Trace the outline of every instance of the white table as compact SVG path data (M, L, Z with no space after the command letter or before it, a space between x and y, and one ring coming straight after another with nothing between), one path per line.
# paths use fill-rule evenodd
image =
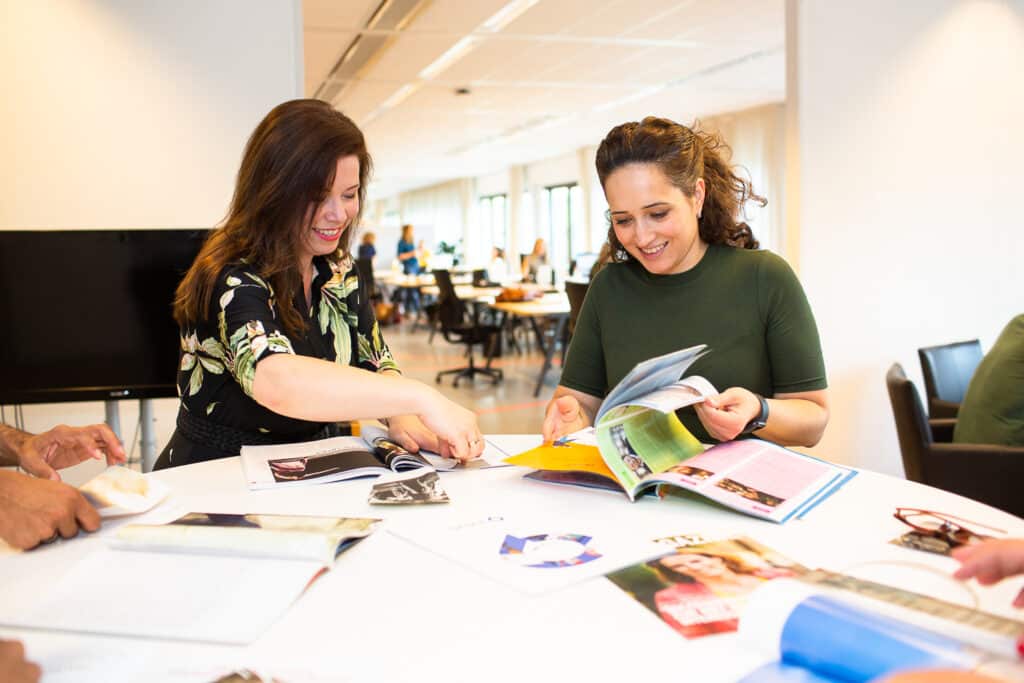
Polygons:
M209 680L235 666L266 667L287 681L524 681L578 680L622 681L673 670L672 678L732 682L764 661L764 656L738 648L735 633L687 641L604 579L598 578L552 593L532 598L388 534L387 522L438 519L480 513L513 515L518 511L617 527L647 538L690 532L748 535L806 565L844 571L881 580L879 566L889 574L902 563L932 566L938 572L908 570L904 587L924 592L942 591L953 601L962 589L942 577L954 570L954 560L889 545L906 528L892 516L895 506L920 507L955 514L1024 536L1024 520L943 491L865 471L802 519L778 526L699 502L645 499L633 504L618 494L522 481L523 469L511 467L441 474L453 504L429 507L372 507L365 503L372 479L274 491L248 492L237 457L153 473L172 487L177 502L194 511L293 513L385 517L384 528L340 557L331 571L317 581L271 630L251 645L238 647L0 628L0 637L22 638L30 657L43 665L47 681ZM1013 579L993 588L976 587L983 609L1013 617L1010 601L1023 582ZM109 528L98 535L35 551L68 561L69 555L85 554ZM490 437L507 451L516 452L539 442L538 437ZM24 556L0 556L0 575L7 575ZM123 582L114 566L96 581ZM152 586L150 590L188 590L185 586Z

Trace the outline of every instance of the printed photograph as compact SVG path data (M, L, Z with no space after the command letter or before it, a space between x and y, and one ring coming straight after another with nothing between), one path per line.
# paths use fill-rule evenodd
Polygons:
M702 481L711 477L714 473L708 470L688 465L684 463L681 463L669 468L667 471L687 476Z
M280 482L315 479L353 468L353 458L359 456L361 452L353 451L342 451L317 456L276 459L267 461L275 481ZM374 464L380 465L374 458Z
M752 501L771 507L776 507L786 501L783 498L769 494L731 479L724 478L715 484L718 487Z
M776 552L747 538L739 537L678 547L672 552L655 559L613 572L606 577L678 633L689 639L736 631L746 596L766 581L776 578L798 576L808 570ZM688 536L674 536L664 541L682 539Z
M368 502L372 504L387 504L391 505L449 503L450 499L442 487L437 473L433 471L427 471L411 477L379 481L372 486Z
M575 566L587 563L601 557L601 553L588 545L592 539L589 535L575 534L538 534L522 537L507 534L499 551L501 556L523 567L538 568L558 568Z
M612 442L626 467L634 473L636 477L641 478L645 476L651 472L644 462L629 442L623 424L619 424L611 427L609 430Z
M189 513L174 521L173 525L243 528L258 528L267 530L282 531L333 533L346 536L360 536L369 534L380 520L373 518L359 518L295 515L212 513Z

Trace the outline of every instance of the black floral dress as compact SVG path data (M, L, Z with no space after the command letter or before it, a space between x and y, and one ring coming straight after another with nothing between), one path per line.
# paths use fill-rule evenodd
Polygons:
M227 267L218 278L211 301L210 316L192 329L182 329L178 384L181 401L175 433L158 460L157 469L235 455L242 445L294 442L332 435L331 425L286 417L261 406L251 397L256 364L275 353L289 353L319 358L376 372L398 368L381 334L370 303L361 296L357 272L349 257L340 255L313 258L312 304L306 312L307 331L300 339L287 336L277 317L274 289L244 262ZM294 302L300 312L307 308L301 291Z

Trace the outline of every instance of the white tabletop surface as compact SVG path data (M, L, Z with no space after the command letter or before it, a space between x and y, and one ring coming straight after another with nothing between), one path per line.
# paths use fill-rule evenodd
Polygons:
M339 557L332 570L315 582L277 624L250 646L229 646L0 628L0 636L23 639L30 657L44 666L45 681L204 681L238 667L261 668L289 681L623 681L671 670L673 680L734 681L766 660L764 656L739 647L735 633L687 640L601 577L541 596L528 596L387 533L387 526L407 520L440 522L461 515L529 513L559 523L591 523L648 538L684 533L711 535L746 534L803 564L898 583L903 569L905 587L962 602L964 590L944 577L956 567L953 560L888 544L906 528L892 516L896 506L934 509L998 527L1024 537L1024 520L949 493L891 477L864 471L803 518L778 526L700 502L647 499L632 504L623 496L608 492L549 485L521 479L524 469L511 467L441 474L452 503L446 506L371 507L366 501L372 479L253 493L247 490L237 457L153 473L172 487L173 505L192 511L288 513L383 517L386 523L372 536ZM1023 581L1011 580L992 588L973 587L984 610L1017 618L1009 604ZM116 527L110 524L98 534L34 551L65 563L85 554ZM489 439L513 454L540 442L536 436L496 436ZM130 585L139 584L111 567L109 574L95 579L126 584L125 600L131 600ZM0 558L0 572L8 576L26 556L11 553ZM151 591L183 591L188 586L146 585Z

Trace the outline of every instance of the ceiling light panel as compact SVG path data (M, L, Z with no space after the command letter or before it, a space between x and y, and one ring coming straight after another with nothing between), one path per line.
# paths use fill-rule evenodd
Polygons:
M362 77L370 80L389 81L400 84L416 79L421 71L450 48L452 43L451 37L443 35L423 35L412 33L403 33L396 36L393 43L379 55L377 60Z
M429 6L419 15L410 27L411 31L428 31L445 32L454 34L471 32L481 24L508 4L509 0L474 0L470 2L463 0L433 0Z
M355 36L353 32L345 32L332 30L316 31L307 30L304 35L305 94L312 96L337 62L343 51L352 41Z
M580 17L597 10L603 6L609 4L609 0L545 0L534 5L505 27L504 32L515 34L551 34L564 33L567 27L578 21Z
M342 2L335 0L302 0L302 16L304 28L308 30L312 28L330 30L349 30L362 28L379 4L381 0L346 0Z

